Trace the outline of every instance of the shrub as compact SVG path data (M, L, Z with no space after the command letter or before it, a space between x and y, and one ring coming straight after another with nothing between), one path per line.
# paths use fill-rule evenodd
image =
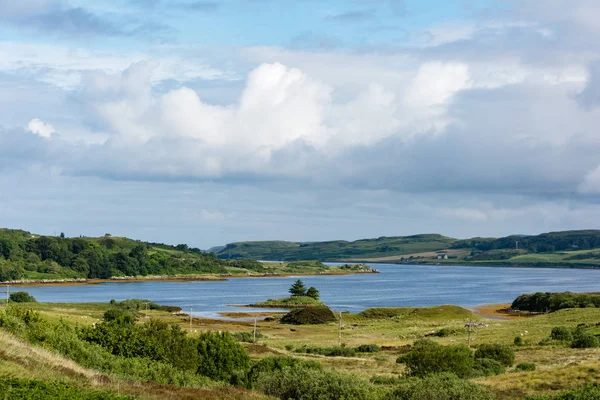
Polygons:
M588 332L582 332L575 335L573 340L571 343L571 348L592 348L599 347L600 343L597 337L592 334Z
M504 366L508 367L513 365L515 356L514 351L511 347L505 345L497 344L481 344L477 349L475 353L475 359L484 358L495 360L499 362Z
M26 292L15 292L11 294L10 293L9 300L16 303L21 303L36 302L36 299L32 296L30 295Z
M456 333L456 331L452 329L448 328L443 328L438 331L434 333L434 336L441 337L445 337L450 336Z
M515 370L520 371L535 371L536 369L536 365L535 363L527 362L523 362L516 365Z
M365 344L358 346L356 349L357 352L368 353L375 353L381 351L381 347L375 344Z
M513 342L515 346L523 346L525 343L522 337L520 336L516 336Z
M505 370L504 366L498 361L492 359L484 358L480 358L475 360L473 367L473 372L471 376L476 377L490 376L502 374L506 371Z
M570 342L573 338L573 336L571 332L567 327L561 326L559 327L554 327L551 332L551 336L550 334L551 339L561 341L568 341Z
M312 324L322 324L336 320L335 316L331 310L327 307L307 307L293 310L281 318L280 322L286 324L295 324L299 325Z
M396 389L386 395L383 400L483 400L491 400L495 399L495 395L483 386L467 381L459 379L456 375L445 373L447 374L432 375L423 379L413 380L401 385Z
M250 364L250 359L245 349L233 339L233 338L228 332L218 333L207 332L200 335L197 347L198 355L198 365L197 373L216 380L228 380L234 371L238 371L247 370Z
M261 375L266 374L268 375L274 372L283 370L284 368L301 366L302 368L321 370L323 369L320 363L313 361L307 361L296 358L284 356L273 356L264 358L258 361L254 362L248 373L248 382L250 383L249 388L256 383Z
M375 400L381 398L381 390L367 381L359 377L334 371L319 370L300 366L291 366L269 374L261 374L257 383L257 388L262 392L270 396L285 400L291 399L300 400Z
M463 345L442 346L432 341L426 341L415 342L413 349L408 353L399 357L397 363L405 363L408 376L412 376L423 377L427 375L445 372L452 372L462 378L470 376L474 362L473 354L469 348Z

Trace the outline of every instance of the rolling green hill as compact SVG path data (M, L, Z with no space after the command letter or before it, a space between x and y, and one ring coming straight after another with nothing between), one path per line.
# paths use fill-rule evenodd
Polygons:
M382 237L375 239L367 239L350 242L346 241L306 242L302 243L278 241L241 242L229 244L223 249L217 253L218 257L224 259L233 259L246 258L264 260L333 260L357 258L371 258L395 255L437 251L450 248L457 240L436 234L423 234L419 235L400 237Z
M447 264L552 267L600 267L600 230L579 230L573 231L553 232L530 236L522 235L515 235L499 238L476 238L460 240L434 234L429 234L400 237L384 237L352 241L303 242L265 241L230 243L216 253L218 257L224 259L247 258L265 260L297 260L350 261L425 264Z

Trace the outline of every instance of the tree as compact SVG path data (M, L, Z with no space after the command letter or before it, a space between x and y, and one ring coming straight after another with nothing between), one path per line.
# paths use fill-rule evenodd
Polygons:
M305 296L306 294L306 289L303 282L300 280L298 280L290 287L289 292L292 296Z
M61 232L60 234L60 238L63 238L64 240L65 236L64 232Z
M308 290L307 289L306 296L310 297L316 300L319 300L319 296L320 294L318 290L314 287L310 287Z
M21 303L36 302L36 299L32 296L30 295L26 292L15 292L9 295L11 296L9 297L10 301L17 303Z

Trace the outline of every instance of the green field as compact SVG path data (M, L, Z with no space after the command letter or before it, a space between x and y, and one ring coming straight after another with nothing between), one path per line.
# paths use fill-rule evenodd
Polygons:
M274 321L258 321L258 344L244 343L253 360L275 355L286 355L298 359L315 361L327 369L365 380L380 380L387 383L378 386L378 390L389 391L405 372L404 366L395 362L403 347L411 344L424 336L443 345L467 344L469 335L465 327L465 322L475 323L470 335L473 346L485 343L498 343L510 346L514 349L516 357L514 365L501 375L470 379L490 389L498 400L511 400L522 399L529 395L551 394L600 381L600 348L574 349L561 342L546 342L553 328L560 325L572 329L585 324L588 333L600 336L600 309L593 308L560 310L553 313L526 318L522 317L489 320L463 308L448 305L439 307L416 308L370 309L357 314L343 313L341 324L341 341L348 348L357 348L361 345L387 346L384 350L373 353L357 353L350 356L328 356L304 353L306 348L334 349L337 345L340 323L334 322L323 325L286 326ZM139 398L155 399L162 398L213 398L220 399L263 398L260 394L229 386L196 388L127 381L81 366L57 354L19 340L7 333L1 332L0 371L17 378L64 382L88 392L106 390ZM107 304L50 304L30 303L23 306L39 311L42 317L51 321L88 326L99 323L103 313L111 307ZM194 319L191 330L187 316L180 316L157 310L150 310L149 317L178 325L193 336L204 330L239 332L252 337L252 322ZM536 371L518 372L513 366L523 362L535 363ZM523 339L523 346L512 346L515 336ZM143 325L148 320L143 312L138 323ZM435 336L442 331L447 332L441 337ZM273 315L276 319L281 316L274 311Z

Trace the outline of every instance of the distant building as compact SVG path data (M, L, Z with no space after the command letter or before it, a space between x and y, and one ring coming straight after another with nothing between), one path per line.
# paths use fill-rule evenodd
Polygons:
M446 260L448 259L448 255L444 253L440 253L442 254L438 254L437 257L438 260L442 260L440 259Z

